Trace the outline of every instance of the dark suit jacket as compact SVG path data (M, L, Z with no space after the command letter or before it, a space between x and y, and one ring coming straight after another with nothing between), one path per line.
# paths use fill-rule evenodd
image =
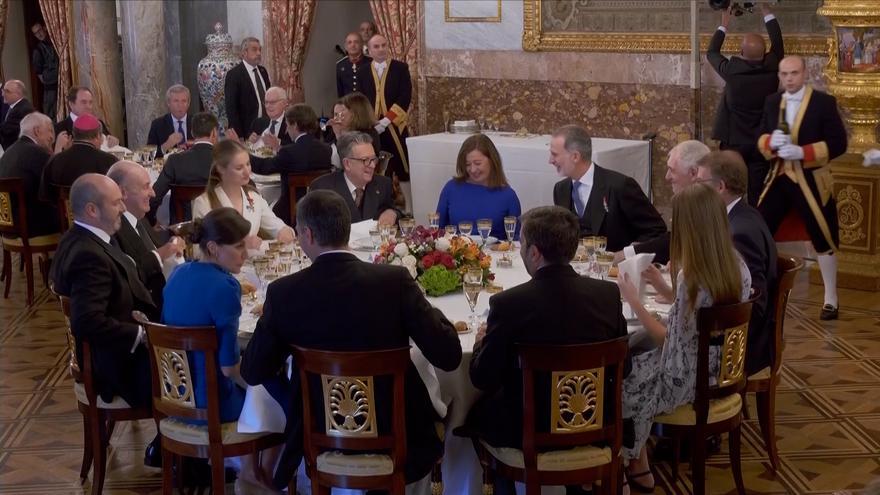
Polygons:
M261 384L276 375L291 352L290 345L334 351L366 351L408 346L410 337L432 365L447 371L455 370L461 361L461 349L458 337L452 325L440 311L430 306L405 268L362 262L350 253L329 253L318 257L311 267L273 282L269 287L263 312L241 363L242 377L252 385ZM442 444L432 425L439 418L432 407L427 391L412 363L406 375L407 481L417 480L426 475L442 453ZM390 387L377 384L376 400L379 431L390 431ZM318 384L312 400L318 411L323 411L321 388ZM289 446L301 449L301 438L293 438ZM295 409L287 421L299 420L301 416ZM297 464L281 462L294 469ZM322 418L324 412L318 412L315 417Z
M75 141L68 149L52 156L43 172L40 188L40 198L45 201L57 201L57 192L52 185L70 186L79 176L90 173L106 174L109 169L117 160L114 156L98 149L89 143L81 141Z
M242 139L247 139L252 132L260 135L269 127L270 119L265 115L256 119L251 123L250 130L246 135L242 136ZM292 143L292 140L287 132L287 126L286 121L282 116L280 126L277 130L279 139L282 146L287 145Z
M281 173L281 194L273 209L276 215L289 225L294 219L290 219L290 194L287 186L288 174L313 170L330 169L332 165L330 161L332 152L330 146L307 134L299 137L296 142L288 145L282 146L276 156L271 158L266 158L251 156L251 162L254 173L265 174Z
M228 127L234 129L243 139L247 139L248 124L254 121L258 116L261 104L254 86L243 62L228 71L225 77L225 103L228 120ZM263 66L259 66L258 71L262 74L266 91L271 85L267 70ZM263 115L266 110L263 106Z
M707 59L726 84L716 115L712 138L728 145L740 146L745 145L754 147L760 130L761 116L765 99L779 89L778 65L784 56L783 39L779 23L775 18L765 24L771 43L771 48L761 61L749 61L737 56L728 58L721 54L721 48L725 38L725 33L719 29L714 34L707 51Z
M341 195L349 207L353 223L369 219L377 219L381 213L388 209L398 210L394 207L392 188L392 181L387 177L375 175L370 183L366 185L361 209L357 208L346 183L343 170L320 177L311 183L310 190L328 189L335 191ZM397 212L399 217L401 213Z
M0 145L5 150L9 148L14 143L19 139L20 129L20 122L25 116L35 111L30 101L23 97L14 107L9 110L7 115L0 125Z
M580 344L600 342L627 336L627 326L622 314L620 295L616 286L611 283L578 276L569 265L551 265L540 269L530 281L502 292L491 297L486 336L474 346L470 369L471 382L486 393L485 399L470 413L468 424L475 428L493 445L522 449L523 394L522 376L515 344ZM541 401L537 407L537 431L547 431L549 422L549 405L545 402L550 393L549 377L536 383L536 393ZM629 357L624 372L629 370Z
M156 156L159 157L164 156L160 146L167 140L169 136L177 131L177 124L170 112L153 120L150 127L147 143L149 145L156 145L157 149ZM184 141L191 139L192 119L191 115L187 114L185 121L185 132Z
M156 318L158 313L149 293L140 281L133 263L117 248L103 241L86 229L74 224L62 237L51 267L51 277L56 291L71 298L71 328L77 342L77 356L82 364L81 343L84 339L90 343L92 350L94 376L98 394L108 401L115 395L119 395L132 405L147 405L150 399L149 364L144 346L139 346L134 355L130 352L138 333L138 325L132 320L132 310L144 311L150 318Z
M0 160L0 177L5 178L19 177L23 179L25 200L27 211L28 235L32 237L59 232L58 215L55 204L39 201L38 195L42 173L51 156L49 152L27 137L22 137L6 150ZM17 203L13 203L13 213L17 215Z
M148 290L156 307L161 311L163 300L162 294L166 281L162 270L162 266L153 250L124 217L119 230L114 235L121 250L134 260L140 280ZM145 220L141 219L139 223L144 227L153 245L157 246L161 245L159 239L152 235L153 230Z
M55 124L55 129L56 135L63 131L67 132L72 138L73 126L73 121L69 114L66 118L60 121ZM110 134L109 129L106 123L102 120L100 120L102 127L102 133L106 135Z
M773 351L773 335L775 323L773 316L773 303L770 299L770 291L775 288L777 281L777 252L775 242L761 214L754 208L748 205L743 197L731 210L728 216L734 244L747 266L751 275L752 287L760 291L760 296L753 306L747 342L746 368L748 373L752 374L769 365Z
M635 242L643 242L666 235L667 229L662 218L638 185L631 177L592 164L596 167L590 196L580 221L581 235L599 235L607 237L607 251L618 251ZM554 184L554 204L576 212L571 196L572 192L572 181L568 177Z
M151 201L151 209L147 216L151 223L155 224L156 211L161 204L164 197L169 191L171 184L194 185L207 185L212 159L213 144L202 142L196 144L186 151L172 154L166 161L160 174L153 186L155 196ZM169 217L171 225L184 219L175 219L173 209Z

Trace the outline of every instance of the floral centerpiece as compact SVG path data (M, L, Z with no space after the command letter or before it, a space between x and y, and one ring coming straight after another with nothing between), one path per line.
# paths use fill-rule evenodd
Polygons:
M495 278L490 269L491 257L481 251L478 245L470 237L458 236L445 236L443 231L418 226L409 234L393 241L382 243L373 263L404 266L429 296L438 296L459 290L462 286L462 276L470 268L479 268L483 270L484 285Z

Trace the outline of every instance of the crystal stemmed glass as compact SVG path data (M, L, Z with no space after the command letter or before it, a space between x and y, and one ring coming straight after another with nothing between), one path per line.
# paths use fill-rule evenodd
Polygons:
M378 250L381 243L383 239L382 233L378 230L370 230L369 232L371 244L372 244L373 252L372 254L374 258L378 254Z
M504 216L504 227L508 243L509 243L509 250L513 250L513 241L516 228L517 221L517 217L513 216ZM502 257L506 260L508 257L507 252L505 252Z
M445 232L447 236L454 236L456 233L456 226L451 224L445 226Z
M429 228L433 231L439 230L439 213L433 212L428 214L428 220Z
M415 220L412 218L402 218L399 222L399 229L402 236L405 237L409 236L415 228Z
M475 310L479 294L482 289L482 281L483 271L479 268L470 268L464 273L463 284L464 292L471 311L469 322L469 329L476 330L478 326L477 316Z
M596 254L598 269L599 267L599 275L602 280L607 280L609 272L613 263L614 255L605 251L601 251Z
M484 219L478 219L476 223L478 231L482 239L482 245L485 246L492 228L492 220L483 218Z
M595 236L595 246L596 252L605 252L607 245L607 238L604 236Z
M390 230L390 225L384 224L378 226L378 230L380 235L380 240L382 244L386 243L389 241L391 233Z
M473 221L460 221L458 224L458 228L460 235L466 236L470 236L471 232L473 228Z

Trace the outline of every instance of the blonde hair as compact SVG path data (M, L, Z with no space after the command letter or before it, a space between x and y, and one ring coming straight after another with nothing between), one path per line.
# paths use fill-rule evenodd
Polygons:
M221 208L221 204L215 190L222 182L220 173L220 169L225 170L239 153L243 153L248 154L247 149L241 144L235 141L229 140L222 140L213 147L212 156L212 163L206 187L206 191L211 209ZM245 193L257 193L256 189L250 184L244 186Z
M741 301L741 275L730 233L726 208L719 194L708 185L699 183L688 186L673 197L673 210L670 258L673 286L677 286L678 270L682 271L687 295L686 308L693 309L700 288L708 292L714 304L731 304Z

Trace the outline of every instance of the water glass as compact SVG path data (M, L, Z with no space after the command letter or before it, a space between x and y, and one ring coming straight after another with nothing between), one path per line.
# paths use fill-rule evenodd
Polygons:
M439 217L440 219L439 213L433 212L428 214L428 222L429 228L435 231L439 229Z
M415 228L416 221L412 218L407 217L399 220L399 228L402 236L405 237L409 236Z
M608 280L608 274L612 266L614 257L613 253L603 251L597 253L596 257L597 259L598 270L601 280Z
M445 232L447 236L454 236L456 233L456 226L451 224L445 226Z
M589 236L582 238L582 245L584 246L588 260L593 260L596 252L596 243L597 241L595 236Z
M491 232L492 226L492 219L477 219L477 228L480 235L482 239L483 245L485 245Z
M597 252L602 252L606 251L607 243L607 238L604 236L594 236L595 242L595 247Z
M458 224L458 228L460 235L466 236L470 236L473 228L473 222L469 221L460 221Z

